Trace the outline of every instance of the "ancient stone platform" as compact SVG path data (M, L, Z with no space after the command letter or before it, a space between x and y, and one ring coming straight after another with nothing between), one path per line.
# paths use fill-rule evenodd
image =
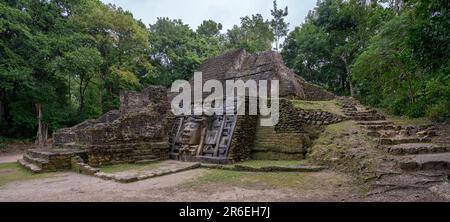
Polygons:
M49 148L45 149L35 149L27 150L22 159L18 160L19 164L34 173L49 172L64 170L68 170L72 167L71 163L71 159L76 156L81 156L86 157L87 153L86 150L78 149L54 149Z
M130 170L122 172L114 173L110 173L98 172L93 175L105 180L111 180L122 183L129 183L148 179L167 175L198 168L200 167L200 163L190 162L184 162L169 160L167 161L158 162L145 168L137 170Z
M19 163L36 173L40 172L73 169L78 172L90 175L99 173L95 167L126 163L149 163L166 160L171 158L175 160L221 164L229 164L248 160L259 155L251 155L254 150L261 149L259 154L274 153L280 159L299 159L304 158L307 146L311 143L303 126L313 126L320 127L343 121L343 117L328 112L292 109L291 99L318 100L331 100L336 97L319 86L307 82L285 66L281 54L271 51L250 54L240 48L204 61L200 68L204 82L214 79L219 81L236 80L280 80L280 99L289 103L291 108L285 108L282 101L280 124L274 127L275 134L270 138L270 131L256 148L255 141L256 129L259 124L257 115L237 115L237 110L231 114L211 116L184 115L174 116L170 102L174 95L168 92L167 88L160 86L149 86L138 92L122 92L120 96L120 106L118 110L111 110L97 119L89 120L72 127L61 129L53 133L53 146L46 151L28 152ZM238 97L224 98L225 104L224 110L231 110L228 101L246 106L248 97L242 98ZM128 175L122 179L112 178L119 180L136 180ZM139 175L135 178L146 178L146 175ZM373 114L369 113L361 114L355 113L356 116Z

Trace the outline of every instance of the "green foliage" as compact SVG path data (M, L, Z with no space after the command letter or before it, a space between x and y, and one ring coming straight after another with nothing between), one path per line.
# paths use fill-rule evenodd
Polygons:
M374 2L369 4L359 1L326 0L319 1L317 7L309 14L305 23L289 34L282 53L288 66L292 68L308 80L318 83L339 94L350 94L358 98L363 102L373 106L385 108L393 114L414 117L420 117L427 116L437 120L444 120L449 118L450 114L449 74L450 36L448 25L450 4L446 1L438 0L429 0L425 1L413 0L406 1L401 6L397 4L391 4L387 7Z
M151 58L156 67L154 75L155 80L152 82L158 82L168 86L176 79L189 79L193 72L199 65L201 60L200 55L196 53L199 46L194 40L196 36L196 33L180 20L172 20L168 18L158 18L157 22L150 27Z
M197 28L196 33L201 36L209 37L216 36L220 35L220 32L222 29L223 28L221 23L216 23L215 21L209 20L204 20L201 25Z
M264 19L261 14L255 14L257 15L248 16L241 18L241 26L236 25L230 30L228 30L227 35L228 42L227 44L229 48L243 48L250 52L255 52L271 50L272 46L272 43L274 39L274 35L270 26L270 22Z
M119 106L119 93L124 90L137 90L149 84L170 86L175 79L190 79L203 60L235 48L244 48L251 52L271 50L273 41L278 41L287 34L287 23L283 20L288 13L287 9L279 9L275 1L271 21L266 20L260 14L242 17L240 24L222 34L222 24L209 20L205 21L194 31L180 20L160 18L148 28L141 21L134 19L131 13L113 5L106 5L97 0L29 0L9 0L0 2L0 135L4 137L30 138L35 135L37 124L35 105L42 104L43 122L49 126L51 131L78 123L88 118L94 118ZM450 62L448 57L450 53L449 2L441 0L408 0L401 4L380 5L376 0L369 4L359 0L325 0L318 2L317 7L308 15L306 22L289 34L285 42L282 53L288 66L307 79L340 94L353 94L368 104L386 108L393 113L415 117L428 116L438 120L450 119Z
M172 20L168 18L159 18L155 24L150 25L150 57L154 68L152 77L149 83L170 86L173 81L179 79L183 79L188 80L199 67L202 61L213 56L215 56L225 51L224 45L225 37L219 33L223 26L213 21L209 20L202 23L195 32L187 25L180 20Z
M376 4L368 6L358 1L326 0L324 1L319 1L316 8L309 13L305 23L290 33L287 39L282 53L287 65L308 80L322 85L331 90L339 94L348 94L352 93L353 86L351 80L352 73L350 68L352 63L366 45L368 40L372 34L376 33L385 20L390 17L392 13L388 10Z
M405 9L400 15L393 18L384 26L378 34L371 39L368 47L356 60L353 65L353 80L358 83L358 97L365 103L385 108L392 113L398 115L405 115L411 117L420 117L427 116L433 119L441 121L450 118L450 102L449 63L448 56L450 52L449 46L450 42L448 37L441 25L428 26L441 19L444 14L440 14L447 10L446 14L448 18L448 10L443 6L437 8L430 1L425 14L438 16L423 16L422 7L422 2L414 7ZM427 29L427 33L421 32Z
M284 19L288 14L288 8L287 6L284 10L282 9L278 9L278 8L276 0L274 0L273 5L273 10L271 10L271 14L273 18L270 22L270 23L276 42L275 50L279 52L280 43L280 39L286 36L287 36L289 29L288 30L289 23L285 22Z
M0 62L0 134L10 137L31 137L36 133L37 122L35 104L42 104L43 120L53 131L61 127L73 125L87 118L94 118L111 109L117 107L119 91L126 89L136 89L140 87L140 82L146 80L150 74L152 67L147 56L149 47L146 27L140 21L136 21L130 13L110 5L105 5L97 0L85 0L63 1L59 0L43 1L36 0L26 1L13 0L0 2L0 54L2 58Z

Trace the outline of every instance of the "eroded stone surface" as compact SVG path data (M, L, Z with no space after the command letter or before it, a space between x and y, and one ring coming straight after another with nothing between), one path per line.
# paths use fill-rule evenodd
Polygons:
M448 201L450 201L450 183L446 182L447 183L443 183L432 187L429 189L434 193L444 198Z
M195 169L200 167L200 163L194 163L174 161L170 160L171 161L165 161L157 163L156 162L156 166L149 165L149 167L137 170L131 170L120 172L114 173L110 173L98 172L93 175L97 177L106 180L113 180L117 182L124 183L130 183L142 180L178 173L183 171Z

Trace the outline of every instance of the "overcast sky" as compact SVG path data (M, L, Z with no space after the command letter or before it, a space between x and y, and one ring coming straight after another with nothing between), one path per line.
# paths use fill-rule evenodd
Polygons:
M263 15L265 19L271 19L270 11L273 5L273 0L101 0L105 3L111 3L133 13L134 17L143 21L146 25L155 23L157 17L168 17L172 19L182 19L184 23L189 24L191 28L195 30L202 21L210 19L223 24L224 30L232 28L234 24L239 24L241 17L258 13ZM314 8L316 0L278 0L279 8L289 6L289 13L287 20L290 24L291 31L296 26L300 25L304 20L309 10Z

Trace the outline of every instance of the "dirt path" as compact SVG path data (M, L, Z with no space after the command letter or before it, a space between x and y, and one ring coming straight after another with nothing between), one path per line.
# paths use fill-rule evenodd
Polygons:
M301 189L283 188L270 185L263 181L251 181L243 177L236 181L244 181L242 185L238 183L197 181L203 176L212 172L204 169L197 169L172 175L126 184L119 183L73 173L61 173L52 178L10 183L0 187L0 201L25 201L29 202L40 201L99 201L103 202L116 201L137 201L141 202L154 201L186 201L190 202L205 201L211 202L220 201L351 201L357 199L357 192L347 183L349 179L342 175L337 175L332 172L323 172L306 175L313 180L307 180ZM325 182L319 186L316 181L323 181L323 178L337 178L336 182Z

